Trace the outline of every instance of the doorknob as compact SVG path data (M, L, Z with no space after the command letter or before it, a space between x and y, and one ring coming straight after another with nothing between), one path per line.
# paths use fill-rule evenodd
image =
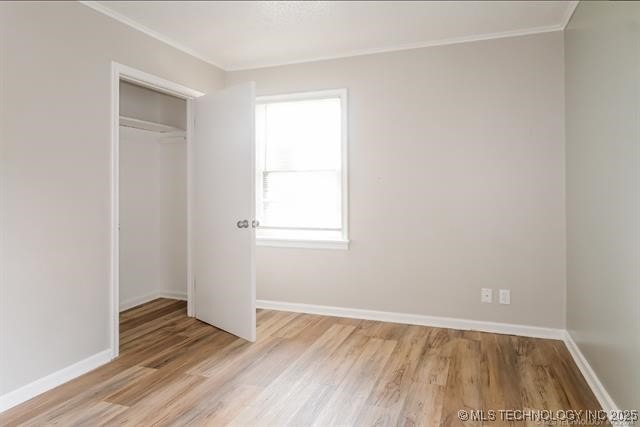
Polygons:
M254 228L259 227L260 223L260 222L256 220L252 220L252 228Z
M237 222L237 228L248 228L249 225L248 220L241 220Z

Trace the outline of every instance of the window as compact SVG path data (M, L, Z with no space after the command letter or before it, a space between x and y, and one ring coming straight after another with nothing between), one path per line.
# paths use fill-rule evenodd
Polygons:
M258 98L256 106L256 217L260 224L257 230L258 245L335 248L344 249L348 247L347 220L346 90L327 91L289 95L262 97Z

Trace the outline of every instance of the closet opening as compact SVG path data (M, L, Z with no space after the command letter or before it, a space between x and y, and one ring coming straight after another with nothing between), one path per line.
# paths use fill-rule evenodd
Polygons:
M187 148L187 101L183 99L126 81L119 80L119 150L118 154L119 172L119 255L119 345L120 351L132 346L139 337L155 333L152 329L166 320L186 319L188 287L188 242L187 181L188 171Z
M249 341L255 341L255 229L237 225L250 222L254 212L254 152L255 83L248 82L206 94L113 61L111 80L112 95L111 114L111 266L110 282L112 358L116 358L122 349L130 353L174 335L208 323L210 331L222 330Z
M155 317L160 317L160 323L149 324L151 331L163 321L179 315L185 319L193 313L194 296L191 269L191 197L191 143L193 128L192 100L205 95L198 91L124 65L112 62L111 72L111 183L110 332L112 358L116 358L125 346L131 346L142 340L146 332L144 324Z

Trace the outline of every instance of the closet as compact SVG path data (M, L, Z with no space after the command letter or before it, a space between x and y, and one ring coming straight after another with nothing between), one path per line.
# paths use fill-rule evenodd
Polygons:
M186 142L187 104L186 100L120 80L119 113L119 302L121 311L159 297L187 299L187 146Z
M112 63L112 137L111 260L112 346L114 355L118 356L121 327L120 319L127 319L127 313L118 313L161 297L186 300L186 314L249 341L256 340L255 277L255 188L254 120L255 116L255 83L249 82L205 93L122 64ZM137 326L129 322L127 331Z

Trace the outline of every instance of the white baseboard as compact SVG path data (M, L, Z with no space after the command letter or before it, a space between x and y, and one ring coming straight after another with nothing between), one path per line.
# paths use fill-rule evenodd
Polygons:
M512 324L433 316L349 308L284 302L265 300L256 300L257 308L342 317L398 323L464 330L469 330L522 336L563 340L565 336L565 329L558 329Z
M597 399L603 410L609 414L620 410L613 400L600 380L584 355L572 337L569 331L565 331L564 341L575 362ZM616 423L612 421L611 423L613 426L620 427L630 426L632 425L618 422Z
M186 292L164 291L157 291L141 296L129 299L120 303L119 307L119 311L121 312L145 303L153 300L159 298L165 298L181 300L187 300L187 296Z
M111 350L107 349L91 356L74 364L23 386L0 397L0 412L7 410L36 396L97 368L111 361Z

